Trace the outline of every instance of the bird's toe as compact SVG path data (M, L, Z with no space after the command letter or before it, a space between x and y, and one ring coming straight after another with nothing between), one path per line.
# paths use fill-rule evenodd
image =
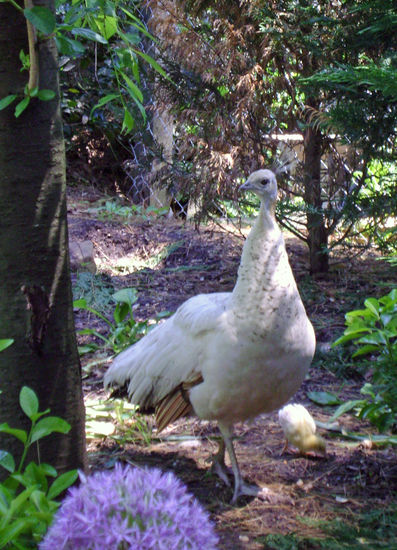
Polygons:
M216 460L214 460L211 467L211 471L217 475L226 485L226 486L230 487L231 485L228 475L230 473L229 469L225 466L225 464L220 462Z

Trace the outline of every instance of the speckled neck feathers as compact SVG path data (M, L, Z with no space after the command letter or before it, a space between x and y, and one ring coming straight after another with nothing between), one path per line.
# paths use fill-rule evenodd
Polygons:
M256 310L277 307L277 302L284 293L295 296L301 302L289 263L282 234L275 219L273 206L262 202L258 217L244 245L236 284L232 294L233 307L247 312L251 308Z

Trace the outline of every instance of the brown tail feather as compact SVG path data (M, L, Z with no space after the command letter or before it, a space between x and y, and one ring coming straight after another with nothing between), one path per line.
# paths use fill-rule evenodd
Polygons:
M173 422L179 418L191 414L193 410L189 398L189 390L194 386L204 381L203 378L199 376L191 381L185 382L179 386L172 392L163 398L156 406L155 413L156 421L158 432L160 432Z

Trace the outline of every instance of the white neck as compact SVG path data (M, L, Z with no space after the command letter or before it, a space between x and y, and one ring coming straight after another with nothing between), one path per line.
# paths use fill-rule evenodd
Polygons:
M232 294L232 300L233 306L237 311L241 309L246 312L250 309L266 309L270 307L274 296L283 288L289 287L293 293L297 292L296 286L288 260L283 237L274 215L274 207L262 202L258 216L244 245L236 284Z

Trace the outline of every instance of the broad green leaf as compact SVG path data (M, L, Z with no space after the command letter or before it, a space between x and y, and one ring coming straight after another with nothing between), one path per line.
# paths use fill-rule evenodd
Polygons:
M15 117L18 118L27 107L28 106L30 101L30 97L25 97L24 99L19 102L16 106L15 111Z
M55 432L62 433L68 433L71 427L67 422L60 418L56 417L48 417L41 420L36 424L32 430L31 437L31 441L32 443Z
M13 94L11 94L0 100L0 110L2 110L9 106L17 97L17 95Z
M118 21L117 17L105 16L98 16L94 21L94 23L97 27L103 37L108 40L118 32Z
M84 53L85 49L84 45L80 42L69 38L60 34L57 34L56 39L57 47L60 53L67 56L74 57Z
M26 386L23 386L20 392L19 398L19 402L22 409L25 414L30 418L34 415L38 413L39 405L38 399L34 391Z
M337 405L341 403L340 399L336 395L329 392L323 391L312 391L307 393L308 398L317 404L325 406L333 405Z
M55 95L56 95L54 91L49 89L43 89L38 91L38 98L43 101L48 101L54 99Z
M15 470L15 463L14 459L12 455L6 451L0 450L0 466L1 466L7 470L8 472L13 473Z
M353 400L341 404L330 419L329 422L331 422L335 420L343 414L350 411L355 408L355 407L364 403L366 402L362 400Z
M78 470L72 470L60 475L52 484L47 494L47 498L51 500L57 497L61 493L75 482L78 477Z
M125 303L131 306L137 302L138 298L138 293L136 289L134 288L125 288L115 292L112 296L112 298L117 302Z
M47 35L55 31L56 23L54 14L48 8L39 6L35 6L35 7L24 10L24 15L38 30Z
M116 324L120 324L127 316L130 310L130 306L126 303L121 303L119 302L116 307L113 314L114 319Z
M0 424L0 432L5 433L12 435L18 439L24 444L26 443L27 439L27 435L25 431L23 430L12 428L6 423L2 423L4 424Z
M46 476L55 477L57 476L57 472L55 468L49 464L45 463L40 463L38 466L40 469Z
M101 107L106 104L116 99L120 98L120 94L107 94L107 95L101 98L95 106L91 109L90 116L91 117L93 113L96 109Z
M18 535L25 530L27 530L27 527L33 523L34 523L34 520L29 518L18 518L11 524L4 528L0 527L0 549L6 547L10 542L15 540Z
M122 125L122 133L129 134L127 133L131 132L134 127L135 121L134 123L134 119L130 113L126 108L124 111L124 117Z
M12 500L9 510L9 517L13 517L29 498L33 491L36 490L36 486L32 486L27 488L20 493L19 493L17 497Z
M335 346L343 344L352 340L360 338L363 333L367 333L371 331L369 329L367 330L357 330L349 332L345 331L345 334L343 335L334 342L332 343L331 347L335 347Z
M103 44L107 44L108 43L106 39L98 33L95 32L90 29L84 28L74 28L71 33L75 36L79 36L89 40L95 41Z
M37 490L32 493L30 497L30 501L34 504L38 511L44 513L48 512L49 507L48 504L48 500L46 496L45 492L44 492L40 490Z
M379 303L377 299L373 298L369 298L364 301L364 305L378 318L379 318Z
M352 356L352 358L355 358L359 356L366 355L374 351L379 351L379 347L375 345L367 345L363 346L355 352Z
M380 345L382 346L387 344L387 340L386 336L384 332L380 330L376 331L378 332L374 332L371 334L365 335L361 337L358 339L358 343Z
M0 339L0 351L2 351L4 350L13 344L14 340L12 339Z

